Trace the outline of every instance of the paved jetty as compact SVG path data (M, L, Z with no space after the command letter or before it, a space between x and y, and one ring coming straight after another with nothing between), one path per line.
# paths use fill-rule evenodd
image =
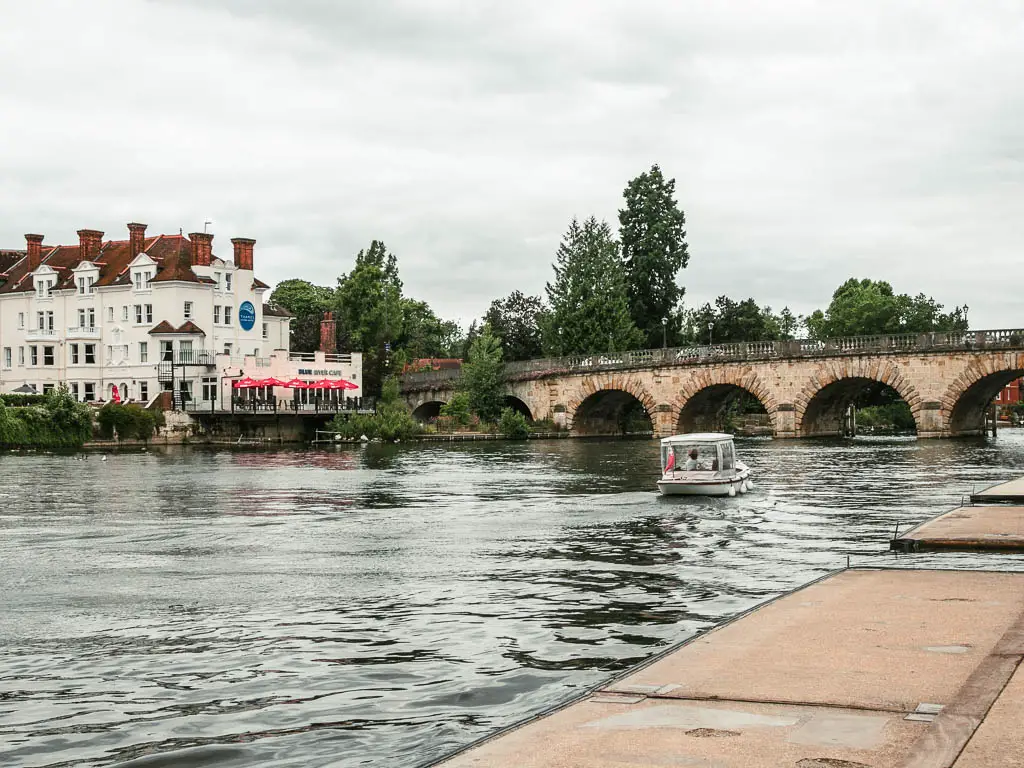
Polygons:
M1024 746L1019 725L1024 698L1024 673L1015 673L1024 655L1024 574L966 571L852 569L814 583L698 637L565 708L484 741L440 763L447 768L626 768L684 766L691 768L753 768L781 766L800 768L977 768L984 766L1024 766Z
M1024 503L1024 477L992 486L970 496L972 502L990 503L999 502Z
M943 550L1024 552L1024 506L994 506L967 506L958 508L925 522L893 539L891 543L891 549L902 551L936 551Z

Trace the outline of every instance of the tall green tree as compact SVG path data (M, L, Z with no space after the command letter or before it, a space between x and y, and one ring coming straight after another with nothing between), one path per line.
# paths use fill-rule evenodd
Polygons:
M966 308L957 307L950 313L942 313L943 305L921 293L914 297L904 294L896 294L889 282L850 278L837 288L828 307L823 311L818 309L806 319L810 338L819 339L863 335L963 331L967 330Z
M631 317L643 336L643 344L648 348L661 346L664 332L662 320L666 318L669 322L668 333L675 337L678 330L676 309L684 294L684 288L677 283L679 273L688 263L684 212L678 207L675 197L675 179L665 179L659 166L654 164L649 171L641 174L628 183L624 191L625 208L619 211L620 235Z
M484 325L483 329L470 348L468 361L462 365L460 386L468 395L470 409L479 416L482 421L493 422L499 418L504 404L503 385L503 373L504 367L500 342L497 337L493 335L489 326Z
M315 285L305 280L297 279L290 279L279 283L269 297L270 302L286 309L294 316L290 326L290 349L295 352L312 352L319 348L321 322L324 312L332 308L334 291L332 288Z
M369 248L359 251L352 271L339 277L334 297L334 306L343 348L363 352L363 386L369 394L377 394L388 371L392 357L385 347L394 343L399 336L403 325L402 283L399 277L396 257L388 251L383 241L373 240Z
M682 338L689 343L705 344L710 341L718 343L777 340L794 338L801 321L787 307L777 314L768 306L760 307L752 297L738 302L724 295L717 298L714 305L706 304L701 308L687 312L683 321Z
M551 312L544 319L542 334L545 353L553 355L580 354L627 350L639 347L643 337L630 316L626 286L618 246L607 223L591 216L581 224L575 218L571 223L558 249L554 266L555 280L545 286Z
M519 291L515 291L507 297L493 300L483 320L489 325L493 333L500 339L505 359L509 361L524 360L539 357L542 353L541 331L539 321L544 311L543 303L539 297L525 295Z
M401 298L402 327L395 344L395 354L408 361L424 358L449 358L458 352L461 339L461 330L455 321L445 321L438 317L426 302L409 298Z

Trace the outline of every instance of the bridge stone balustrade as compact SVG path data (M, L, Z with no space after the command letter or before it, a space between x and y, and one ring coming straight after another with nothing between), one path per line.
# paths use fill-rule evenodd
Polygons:
M847 408L864 388L878 382L893 387L911 408L920 438L982 434L986 409L1004 385L1024 375L1024 329L1001 330L855 337L815 341L805 340L734 343L531 360L510 363L505 367L506 391L512 405L538 419L550 419L561 427L581 433L614 431L625 409L639 401L659 436L709 427L727 399L742 389L761 402L775 437L839 435ZM417 416L432 416L451 397L458 383L458 370L415 372L402 377L402 393Z

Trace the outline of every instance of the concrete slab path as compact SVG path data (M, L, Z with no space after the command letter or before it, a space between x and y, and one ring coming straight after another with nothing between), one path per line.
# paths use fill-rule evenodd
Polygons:
M978 493L973 493L970 497L971 501L978 502L1019 502L1024 503L1024 477L1014 480L992 486Z
M1007 686L1024 654L1024 574L964 571L854 570L816 582L690 641L666 655L614 681L576 703L479 744L441 763L445 768L638 768L642 766L687 766L693 768L758 768L763 765L813 768L950 768L959 757L957 768L1012 765L1007 762L987 763L988 756L1021 744L1015 724L1020 718L1018 680ZM984 720L1005 686L1010 699Z
M940 550L1024 552L1024 506L991 505L960 507L923 523L892 540L890 548L899 551L936 551Z

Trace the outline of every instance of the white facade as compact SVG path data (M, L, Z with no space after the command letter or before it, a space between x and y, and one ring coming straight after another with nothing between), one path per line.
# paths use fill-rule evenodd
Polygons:
M109 400L115 385L122 399L148 402L171 385L160 362L201 362L179 370L173 388L190 394L192 401L201 397L204 383L219 393L221 375L216 365L215 355L237 358L269 359L273 352L288 353L290 318L264 312L263 295L269 288L255 279L252 267L252 240L236 243L234 261L212 256L211 236L205 236L206 258L197 243L175 236L132 240L132 258L126 241L90 244L80 231L81 251L92 259L75 258L75 247L39 247L33 269L31 239L26 257L8 272L0 296L0 392L10 392L27 384L42 392L63 383L81 400Z

